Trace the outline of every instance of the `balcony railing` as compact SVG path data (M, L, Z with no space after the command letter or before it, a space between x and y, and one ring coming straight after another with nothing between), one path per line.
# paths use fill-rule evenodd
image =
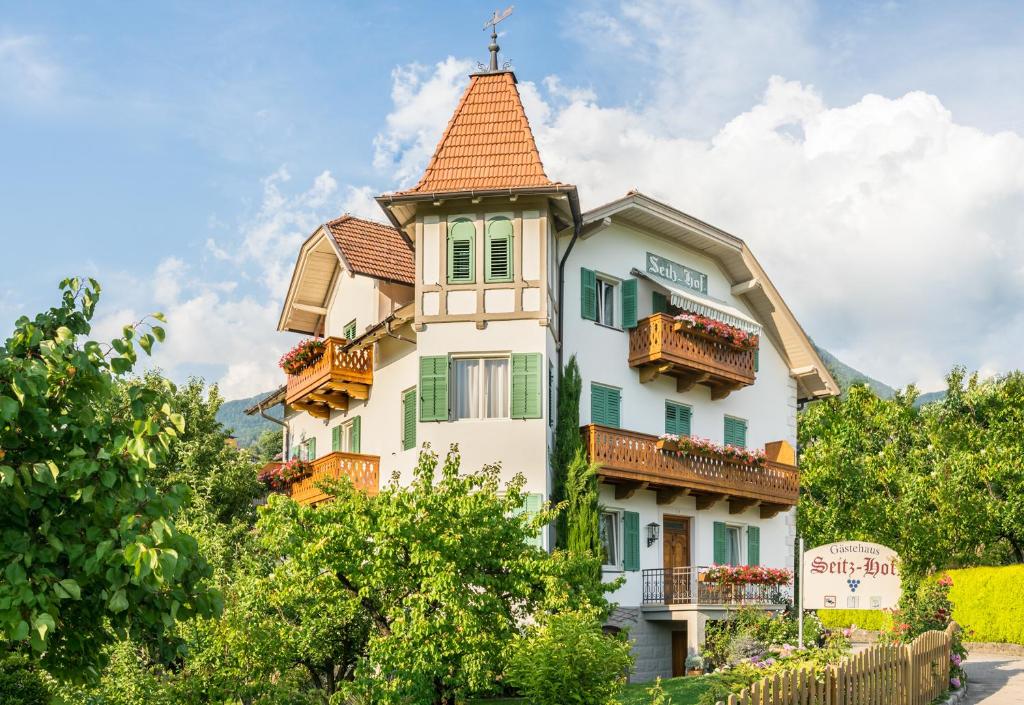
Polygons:
M693 453L667 452L659 450L656 436L591 424L582 428L589 459L598 466L599 475L605 480L621 487L626 497L639 487L659 491L658 503L667 503L683 492L697 496L697 509L705 509L720 500L729 500L732 513L760 504L762 516L767 518L797 503L799 489L799 474L796 467L781 461L791 459L779 452L782 446L791 450L789 444L773 443L766 450L769 458L762 466L750 466L740 462Z
M316 504L331 498L318 485L325 480L336 479L347 476L351 479L355 487L370 494L376 494L379 488L379 457L375 456L340 452L333 452L312 461L313 471L292 483L288 489L289 496L300 504Z
M328 338L321 358L297 374L288 376L285 400L286 404L303 410L319 418L328 418L331 409L347 410L349 398L366 399L373 381L373 356L371 347L345 350L347 339Z
M761 606L785 604L791 597L791 586L760 585L756 584L732 585L708 582L702 578L707 570L707 566L693 567L689 566L666 569L647 569L642 571L643 605L750 606Z
M713 399L719 399L740 388L753 384L755 380L755 350L738 348L721 339L689 330L669 314L659 313L639 321L629 335L629 366L640 369L641 382L649 382L661 373L677 379L677 389L682 393L698 383L711 387Z

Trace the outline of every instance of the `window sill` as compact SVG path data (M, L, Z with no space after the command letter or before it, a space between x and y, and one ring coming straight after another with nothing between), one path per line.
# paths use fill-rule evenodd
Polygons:
M625 572L623 568L618 566L606 566L606 565L601 568L602 572L609 573L621 573Z
M623 332L623 328L612 325L602 323L595 321L595 325L602 328L619 332Z

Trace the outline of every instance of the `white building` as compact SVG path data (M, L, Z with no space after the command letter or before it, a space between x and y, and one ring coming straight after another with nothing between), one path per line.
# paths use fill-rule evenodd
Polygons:
M377 197L388 225L345 216L319 227L301 247L278 329L327 338L328 350L318 363L294 376L268 403L286 402L287 453L314 459L315 474L292 485L292 496L305 503L325 499L314 484L323 474L346 473L372 492L396 470L407 478L425 441L440 451L458 442L466 468L499 462L508 477L522 472L534 507L551 497L552 483L548 459L552 448L558 365L576 355L583 378L580 421L591 458L600 467L607 577L624 576L611 626L628 626L636 644L636 680L680 674L685 656L698 648L706 619L720 617L728 605L743 600L767 605L778 600L761 589L720 589L700 579L701 567L721 562L792 568L797 477L795 459L797 403L837 393L837 386L770 280L742 240L637 192L582 213L575 186L551 181L545 173L511 71L495 70L474 74L423 176L414 188ZM667 432L768 451L768 460L750 465L705 453L672 453L658 448L658 436ZM673 316L691 311L759 336L756 351L689 330ZM548 549L555 538L550 531L537 540Z

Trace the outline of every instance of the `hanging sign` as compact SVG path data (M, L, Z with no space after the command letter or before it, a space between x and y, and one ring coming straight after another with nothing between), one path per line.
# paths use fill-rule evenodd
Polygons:
M897 608L901 594L901 584L898 554L891 549L879 544L856 541L845 541L822 546L806 551L803 558L802 587L804 609L876 609Z
M680 285L702 294L708 294L708 279L707 275L691 268L647 251L647 259L646 272L676 285Z

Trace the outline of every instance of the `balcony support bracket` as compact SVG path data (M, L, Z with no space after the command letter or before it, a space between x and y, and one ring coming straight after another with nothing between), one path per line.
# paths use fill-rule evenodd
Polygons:
M328 419L330 415L329 409L319 404L298 401L291 404L294 408L304 411L315 418Z
M615 500L623 500L631 498L637 490L645 489L649 483L645 482L634 482L630 483L619 484L615 485Z
M761 519L769 519L773 518L781 512L787 510L789 507L785 505L773 504L762 504L759 508Z
M760 504L760 500L744 499L729 499L729 513L732 515L740 514L750 508Z
M744 385L732 384L726 384L722 385L718 385L713 387L711 391L711 400L719 400L728 397L730 393L742 387Z
M685 488L673 488L669 489L659 489L656 494L656 505L667 505L672 504L678 498L689 494L689 489Z
M657 378L661 374L668 372L672 367L672 363L665 363L661 364L649 364L641 367L639 372L640 380L642 384L650 382Z
M690 390L696 385L706 383L711 377L709 373L695 374L692 373L688 374L684 373L677 376L676 385L677 393L684 393Z
M696 508L699 510L704 510L708 509L718 502L728 499L728 495L717 493L706 493L696 497Z

